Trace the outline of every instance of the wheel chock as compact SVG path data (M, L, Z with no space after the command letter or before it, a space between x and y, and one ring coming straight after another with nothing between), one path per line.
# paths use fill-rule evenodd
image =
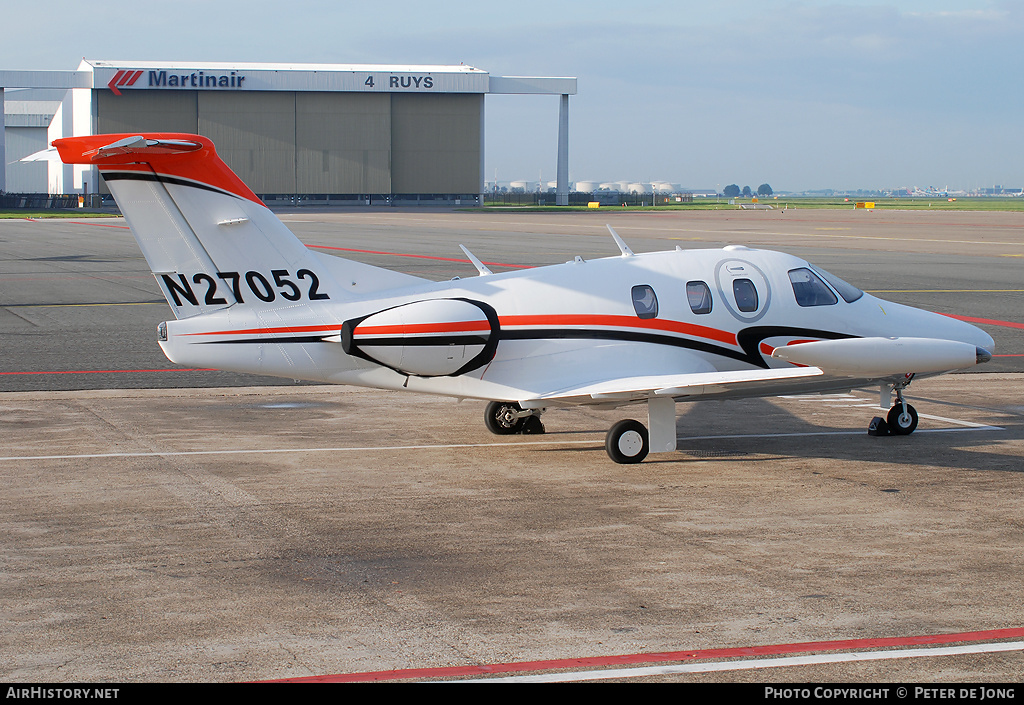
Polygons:
M868 428L868 435L873 436L886 436L891 435L888 423L884 418L875 416L871 421Z

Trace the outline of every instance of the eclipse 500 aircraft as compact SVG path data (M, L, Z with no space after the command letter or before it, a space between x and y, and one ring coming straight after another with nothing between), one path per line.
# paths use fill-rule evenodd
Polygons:
M583 404L609 408L646 403L649 427L634 420L619 421L607 432L606 449L613 461L630 464L677 448L675 402L829 391L878 383L882 408L896 395L882 432L909 434L917 427L917 413L902 394L915 375L933 375L989 361L993 338L974 326L941 315L883 301L792 255L743 247L634 254L609 226L622 256L495 274L463 247L480 276L436 282L318 253L306 248L217 155L211 140L193 134L73 136L53 142L63 162L95 165L106 180L174 314L157 328L160 347L173 363L249 373L487 400L486 427L499 434L544 432L539 416L548 408Z

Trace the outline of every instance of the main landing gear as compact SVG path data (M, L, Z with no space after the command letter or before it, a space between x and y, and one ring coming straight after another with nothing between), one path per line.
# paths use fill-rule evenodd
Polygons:
M545 433L545 429L540 417L542 410L524 410L517 402L503 402L495 401L489 403L486 408L484 418L487 429L497 435L506 435L521 434L528 435Z
M884 420L878 416L873 419L868 430L869 435L881 436L892 435L908 435L914 432L918 425L919 417L915 408L906 401L903 395L903 391L911 382L913 375L909 375L906 380L891 386L897 397L896 403L890 408ZM880 389L880 405L883 409L888 404L890 385L882 385Z
M606 435L605 450L614 462L622 464L633 464L642 462L649 453L663 453L676 451L675 402L671 397L656 397L648 400L648 426L633 419L622 420L613 425ZM518 402L495 401L488 404L485 411L485 423L489 431L497 435L530 434L544 433L544 427L539 418L543 410L523 409Z
M622 464L633 464L642 462L650 452L649 435L646 427L637 420L628 419L616 422L607 433L605 445L606 452L614 462Z

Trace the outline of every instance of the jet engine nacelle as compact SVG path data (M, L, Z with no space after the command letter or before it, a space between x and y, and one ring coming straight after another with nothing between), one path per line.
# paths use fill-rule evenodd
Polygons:
M779 347L772 352L772 357L797 364L818 367L828 373L851 376L880 377L908 373L937 373L970 367L989 360L992 354L971 344L952 340L921 338L892 338L868 337L818 341Z
M360 318L347 321L342 325L341 340L345 353L369 360L407 375L427 377L460 375L485 365L493 358L498 339L498 320L493 308L486 304L466 299L432 299L401 305Z

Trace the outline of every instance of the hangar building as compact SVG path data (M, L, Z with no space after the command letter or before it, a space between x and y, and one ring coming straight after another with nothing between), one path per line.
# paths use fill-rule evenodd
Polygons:
M7 166L0 188L10 193L103 193L94 169L53 163L19 163L19 158L46 148L55 138L72 135L154 131L199 133L212 139L225 162L264 200L331 204L476 203L484 189L484 101L487 94L545 94L559 96L557 202L568 201L568 97L576 93L576 78L500 77L470 66L417 66L221 63L178 63L83 60L77 71L0 71L0 91L4 98L4 162Z

